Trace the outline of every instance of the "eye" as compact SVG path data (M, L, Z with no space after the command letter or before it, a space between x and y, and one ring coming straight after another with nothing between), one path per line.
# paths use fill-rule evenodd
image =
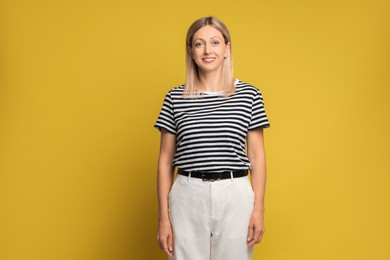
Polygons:
M201 42L197 42L196 44L195 42L195 47L200 47L204 44Z
M215 45L219 45L220 44L219 41L213 41L212 44Z

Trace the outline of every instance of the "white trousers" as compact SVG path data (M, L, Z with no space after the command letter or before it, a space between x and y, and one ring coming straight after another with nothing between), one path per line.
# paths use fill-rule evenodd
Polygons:
M254 199L254 193L250 183L247 177L232 178L218 181L204 181L201 179L188 177L178 174L172 186L169 196L169 206L171 222L173 227L174 241L174 257L168 258L171 260L252 260L253 247L247 247L247 234L250 217L253 209Z

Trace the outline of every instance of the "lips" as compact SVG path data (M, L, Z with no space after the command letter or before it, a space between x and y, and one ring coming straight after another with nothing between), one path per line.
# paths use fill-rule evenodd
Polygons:
M217 58L213 57L208 57L207 58L203 58L201 59L205 62L212 62Z

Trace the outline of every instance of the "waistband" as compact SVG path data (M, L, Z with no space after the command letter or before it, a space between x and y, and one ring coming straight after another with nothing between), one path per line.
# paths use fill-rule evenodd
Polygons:
M189 176L195 178L199 178L203 180L204 181L214 181L232 178L243 177L248 175L248 170L241 170L225 171L221 172L201 171L185 171L181 169L179 169L177 173L185 176Z

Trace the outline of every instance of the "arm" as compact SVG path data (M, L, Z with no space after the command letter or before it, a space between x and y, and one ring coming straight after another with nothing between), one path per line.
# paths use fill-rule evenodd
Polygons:
M253 211L251 216L250 223L248 229L248 246L252 246L257 243L261 241L264 231L264 200L266 180L266 161L264 145L263 132L263 128L257 128L259 129L252 130L248 132L247 141L248 153L248 157L251 163L252 168L251 173L252 186L255 194L255 199Z
M158 170L157 189L158 193L159 215L159 222L157 238L159 244L161 249L165 251L169 256L173 256L173 236L172 229L169 217L168 195L172 185L173 179L173 173L174 169L171 164L176 150L176 136L163 129L161 130L160 151L158 162Z

